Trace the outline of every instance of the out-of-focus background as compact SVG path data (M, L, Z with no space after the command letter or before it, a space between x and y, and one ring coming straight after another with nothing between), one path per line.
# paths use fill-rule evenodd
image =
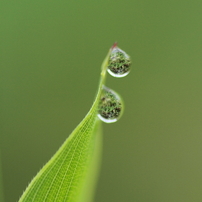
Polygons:
M98 85L101 64L113 42L118 41L119 47L126 51L132 58L133 63L131 73L125 78L119 79L108 76L107 81L108 86L121 94L125 102L125 111L123 117L115 124L103 124L103 158L100 176L95 197L95 202L115 202L119 201L136 202L202 202L202 196L202 24L202 0L178 0L164 1L160 0L128 1L38 1L17 1L1 1L0 6L0 107L1 112L0 143L3 179L3 187L5 202L12 202L17 201L30 180L50 158L82 119L91 107Z

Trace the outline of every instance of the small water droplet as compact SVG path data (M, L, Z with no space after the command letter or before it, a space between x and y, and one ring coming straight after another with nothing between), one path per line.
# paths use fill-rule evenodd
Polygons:
M130 70L131 62L130 56L125 52L116 46L113 46L112 49L108 63L108 68L107 70L109 73L111 75L118 78L123 77L129 74Z
M104 86L102 92L100 99L100 101L98 111L98 115L99 119L106 123L112 123L117 121L121 116L123 112L123 104L122 100L118 94L112 90Z

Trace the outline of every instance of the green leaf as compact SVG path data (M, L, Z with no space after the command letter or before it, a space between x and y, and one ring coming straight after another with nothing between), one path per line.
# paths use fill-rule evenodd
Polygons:
M76 202L80 201L84 202L91 201L93 195L99 164L101 144L101 134L100 121L97 116L98 107L102 89L106 78L106 71L110 54L112 49L111 48L102 65L101 73L101 77L99 85L98 92L93 105L87 115L71 134L55 154L33 179L21 197L19 202L56 202Z

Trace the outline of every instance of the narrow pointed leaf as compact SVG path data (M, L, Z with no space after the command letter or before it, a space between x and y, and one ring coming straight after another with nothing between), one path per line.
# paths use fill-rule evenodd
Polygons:
M55 154L33 179L21 197L19 202L80 202L88 202L92 199L94 186L96 179L99 161L101 142L100 121L97 117L98 106L101 93L102 87L105 81L107 64L109 56L111 49L108 54L103 63L101 71L101 77L97 94L93 105L90 110L86 116L71 134Z

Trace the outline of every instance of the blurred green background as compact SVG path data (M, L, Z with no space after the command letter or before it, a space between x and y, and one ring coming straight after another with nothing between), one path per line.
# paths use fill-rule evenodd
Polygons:
M160 0L128 1L62 1L20 1L0 1L0 107L1 113L0 144L2 165L4 197L6 202L17 201L30 180L50 158L82 119L91 107L98 85L101 64L113 42L118 41L120 47L131 55L133 63L131 73L123 79L118 79L108 76L107 81L108 86L121 94L125 102L125 111L121 120L113 124L103 124L103 158L100 176L95 197L95 202L115 202L119 201L136 202L202 202L202 68L202 0L176 0L164 1Z

